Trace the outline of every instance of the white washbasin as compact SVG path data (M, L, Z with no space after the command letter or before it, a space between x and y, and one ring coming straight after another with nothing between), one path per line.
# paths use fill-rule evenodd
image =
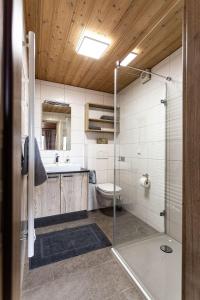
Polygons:
M59 163L57 164L45 164L45 169L47 173L57 173L72 172L81 171L82 169L80 165L79 164L65 163Z

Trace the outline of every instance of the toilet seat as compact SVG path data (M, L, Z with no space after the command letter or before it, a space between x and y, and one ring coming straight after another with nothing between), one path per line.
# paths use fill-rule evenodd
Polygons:
M114 194L114 184L112 183L104 183L102 184L98 184L97 183L96 188L106 194ZM118 185L115 185L115 189L116 193L118 193L122 190L121 187L117 186Z

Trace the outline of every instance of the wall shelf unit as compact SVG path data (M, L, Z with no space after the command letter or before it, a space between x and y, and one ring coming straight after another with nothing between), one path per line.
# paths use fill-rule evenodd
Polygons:
M110 120L98 119L93 118L89 118L89 121L94 122L107 123L114 124L114 121Z
M104 105L92 103L86 103L85 108L85 131L88 132L108 133L114 133L114 110L114 106ZM113 118L113 120L109 119L105 119L105 116L112 118ZM104 116L104 119L102 119L102 116Z

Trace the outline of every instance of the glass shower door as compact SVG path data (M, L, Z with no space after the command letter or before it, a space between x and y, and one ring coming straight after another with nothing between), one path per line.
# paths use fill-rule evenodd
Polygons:
M166 97L166 83L161 79L154 78L143 84L139 78L126 88L118 91L116 99L116 106L119 112L119 129L116 133L115 142L116 155L115 156L115 181L116 185L122 188L120 196L116 195L115 217L115 228L114 243L116 247L122 244L139 240L165 232L165 173L166 137L166 109L164 101ZM132 71L122 67L117 69L118 81L118 87L121 79Z
M179 251L180 245L174 240L167 235L165 215L166 211L166 195L167 191L166 184L166 119L167 85L164 79L154 76L145 82L141 78L140 73L135 74L135 72L125 67L119 67L116 72L116 91L115 100L116 124L115 141L115 184L121 188L120 194L115 192L114 207L114 244L113 251L129 273L143 290L148 299L179 299L179 294L174 295L177 298L167 298L166 295L169 294L169 288L174 287L177 283L178 276L176 271L171 273L172 267L180 257L176 255ZM121 88L124 81L132 80L134 76L139 77L125 88ZM168 255L172 252L172 256Z

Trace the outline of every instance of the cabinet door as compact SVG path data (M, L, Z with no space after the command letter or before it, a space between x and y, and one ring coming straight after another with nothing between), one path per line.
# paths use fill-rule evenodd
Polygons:
M61 213L75 212L76 211L87 210L88 196L88 177L87 173L75 173L73 174L68 174L62 175L61 180Z
M35 196L36 194L35 201L35 216L36 218L40 217L44 217L53 215L60 214L60 175L54 174L49 174L48 177L47 181L43 184L37 187L36 186L36 191Z

